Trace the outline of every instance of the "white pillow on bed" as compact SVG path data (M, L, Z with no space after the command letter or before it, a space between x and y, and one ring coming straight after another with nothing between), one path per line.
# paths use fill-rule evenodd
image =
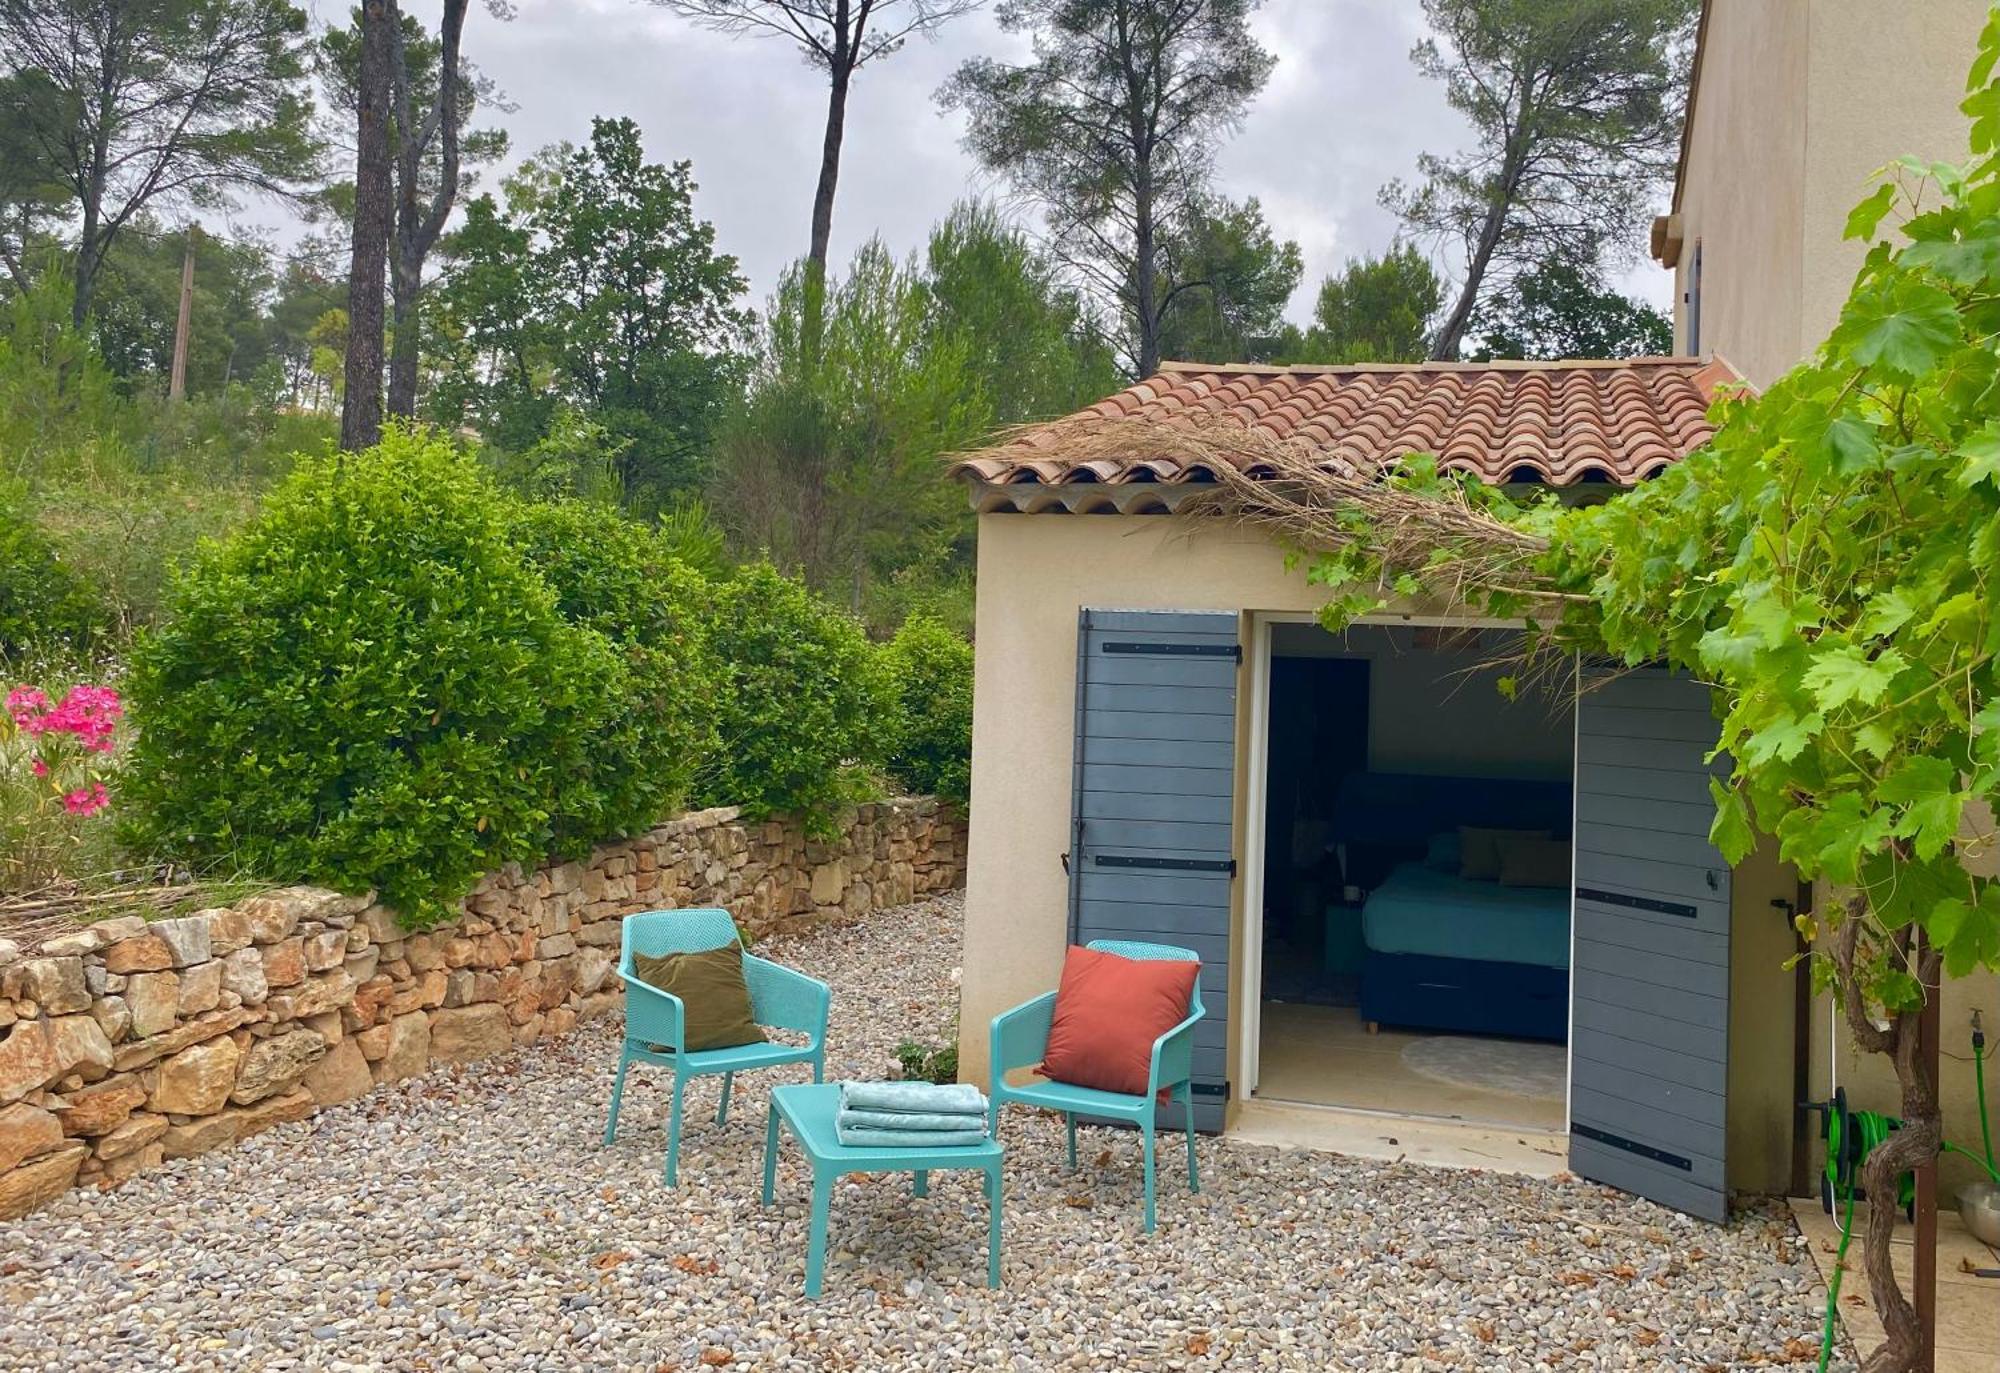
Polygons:
M1456 875L1462 866L1463 847L1460 833L1454 830L1431 835L1428 841L1424 862L1426 867L1444 873Z

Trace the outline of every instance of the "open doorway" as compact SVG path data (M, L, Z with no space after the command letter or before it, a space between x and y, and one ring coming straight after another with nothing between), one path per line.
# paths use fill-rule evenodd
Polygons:
M1566 1125L1574 721L1567 681L1504 694L1499 688L1516 631L1408 625L1356 625L1337 637L1313 624L1272 625L1267 686L1257 1097L1556 1131Z

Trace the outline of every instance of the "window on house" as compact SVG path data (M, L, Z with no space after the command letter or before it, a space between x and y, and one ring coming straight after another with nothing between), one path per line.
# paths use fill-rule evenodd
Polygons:
M1703 247L1699 238L1693 246L1690 262L1685 279L1683 302L1687 324L1686 354L1698 357L1702 352L1701 287L1702 283Z

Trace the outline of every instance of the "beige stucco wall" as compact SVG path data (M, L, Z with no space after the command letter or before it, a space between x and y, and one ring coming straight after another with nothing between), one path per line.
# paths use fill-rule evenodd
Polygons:
M976 673L961 1032L961 1073L968 1081L987 1082L988 1028L994 1014L1055 987L1065 946L1067 887L1059 857L1068 846L1077 617L1081 607L1231 610L1240 613L1311 611L1322 598L1276 547L1241 530L1162 517L990 514L979 517ZM1795 880L1770 857L1747 863L1735 882L1730 1126L1732 1186L1751 1191L1781 1191L1789 1164L1792 1085L1792 979L1780 967L1791 946L1783 917L1767 905L1772 896L1791 896ZM1244 859L1250 749L1237 747L1236 857ZM1238 698L1238 739L1249 739L1252 704L1246 671ZM1241 878L1232 890L1231 939L1242 944L1243 908ZM1233 1027L1228 1060L1232 1082L1238 1076ZM1232 1005L1241 1005L1245 988L1231 985Z
M1865 247L1842 239L1847 212L1873 186L1873 171L1903 154L1953 161L1966 157L1966 118L1956 109L1988 0L1711 0L1679 201L1683 244L1676 272L1676 348L1685 352L1691 345L1686 293L1697 241L1702 242L1701 352L1724 355L1756 385L1768 385L1816 348L1833 326Z
M1801 233L1804 220L1804 181L1807 0L1711 0L1679 204L1683 239L1675 281L1675 351L1720 353L1759 386L1787 370L1803 352L1800 330L1802 288ZM1692 338L1686 297L1699 243L1702 249L1701 323L1699 343Z
M1988 15L1988 0L1910 0L1885 7L1881 0L1813 0L1809 6L1802 266L1802 352L1817 348L1835 324L1866 250L1864 243L1842 239L1849 211L1876 185L1875 170L1905 155L1958 163L1968 157L1968 119L1958 108L1977 39Z

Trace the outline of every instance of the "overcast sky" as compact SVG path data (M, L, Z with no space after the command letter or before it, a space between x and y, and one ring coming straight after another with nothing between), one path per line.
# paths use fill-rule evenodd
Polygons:
M503 23L475 3L466 26L464 52L517 108L482 119L506 126L516 158L561 140L583 141L593 116L627 116L639 123L650 159L691 161L699 189L696 211L716 225L720 247L739 257L760 310L784 264L804 254L825 113L825 79L779 39L731 38L703 30L644 0L517 0L516 18ZM1320 279L1353 254L1382 251L1394 236L1395 222L1376 202L1383 182L1413 173L1419 151L1453 149L1469 140L1469 128L1407 59L1424 26L1416 0L1266 0L1252 22L1258 39L1278 57L1275 73L1219 157L1219 189L1232 197L1257 196L1278 235L1300 243L1307 268L1290 314L1306 319ZM939 111L933 94L960 62L973 55L1025 53L1023 41L1003 34L989 12L966 18L859 73L852 93L834 222L833 258L840 263L873 232L900 254L916 248L958 197L1004 195L1006 187L985 177L960 148L961 117ZM1671 276L1646 264L1626 282L1627 289L1665 304ZM408 8L435 26L435 5L418 0ZM320 16L336 11L329 0L314 0Z

